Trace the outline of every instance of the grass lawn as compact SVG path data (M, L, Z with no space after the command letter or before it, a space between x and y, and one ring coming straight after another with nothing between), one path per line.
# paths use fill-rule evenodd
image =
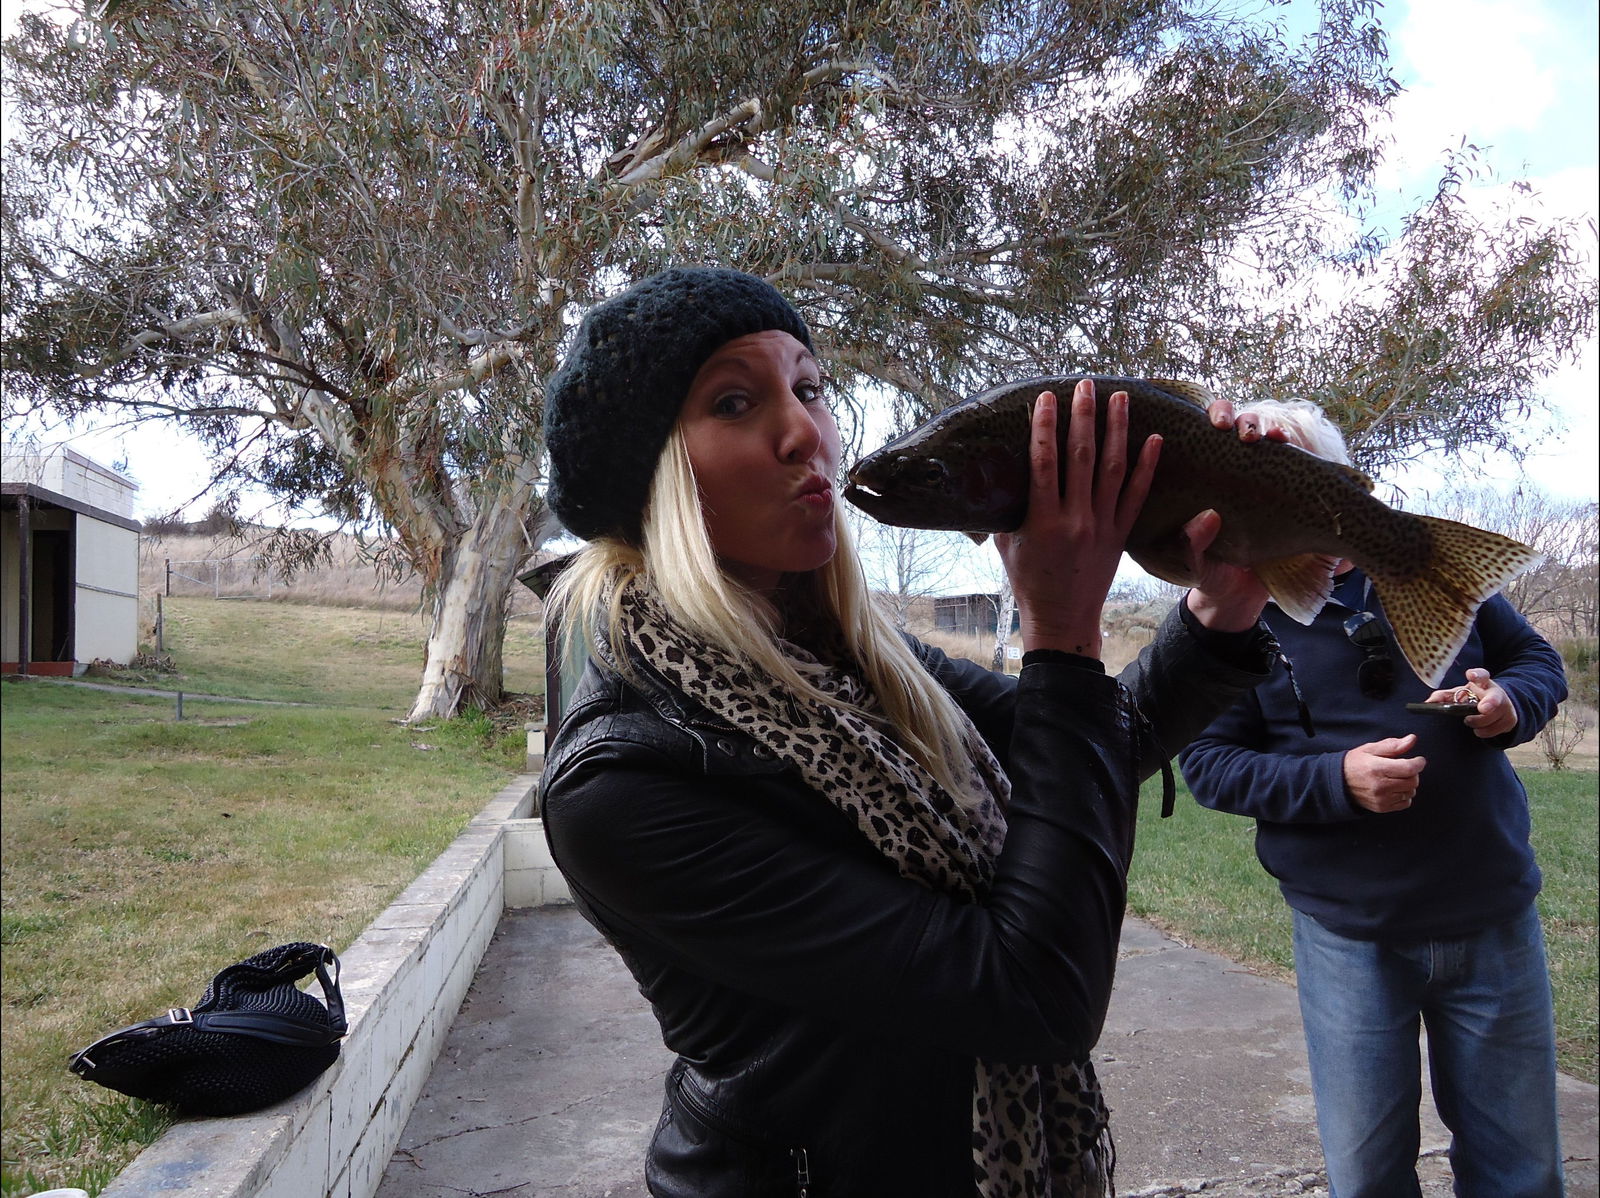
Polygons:
M164 600L165 653L171 657L178 672L107 679L164 689L271 700L368 707L403 716L416 694L428 621L418 613L264 601L174 597ZM543 626L537 619L521 616L509 620L504 650L504 679L508 692L543 693Z
M1291 919L1277 885L1255 859L1254 821L1201 808L1182 788L1173 818L1160 821L1158 782L1150 783L1141 806L1139 843L1130 877L1130 911L1155 923L1189 943L1215 951L1266 975L1292 981ZM1596 774L1592 771L1522 770L1530 800L1535 851L1545 877L1539 905L1544 924L1555 995L1559 1068L1591 1084L1597 1080L1597 997Z
M295 939L326 942L341 950L438 854L523 764L521 724L504 736L481 715L406 729L396 724L417 684L420 640L395 613L184 599L167 606L168 646L182 675L151 678L153 685L318 703L304 707L192 702L177 722L173 701L34 681L0 683L5 784L0 806L3 871L0 1066L4 1198L69 1184L97 1192L168 1124L163 1109L124 1098L67 1073L69 1055L111 1029L196 1000L215 970L258 950ZM535 679L526 650L516 649L518 670Z
M96 1193L168 1124L162 1109L118 1096L66 1073L69 1054L116 1027L195 1000L214 971L254 951L290 940L324 941L343 950L523 764L521 725L504 735L482 716L401 728L420 670L423 621L405 612L177 597L165 603L166 645L177 671L120 678L169 690L306 703L307 707L190 702L180 723L171 700L36 682L0 684L5 783L1 806L0 973L1 1198L72 1184ZM1131 909L1182 937L1278 977L1292 977L1287 909L1254 856L1251 822L1207 811L1185 798L1172 821L1160 823L1150 802L1132 877ZM1528 771L1535 839L1547 881L1541 903L1550 942L1563 1070L1593 1082L1596 1074L1595 773ZM509 626L505 653L508 690L541 691L544 649L537 621L518 617Z

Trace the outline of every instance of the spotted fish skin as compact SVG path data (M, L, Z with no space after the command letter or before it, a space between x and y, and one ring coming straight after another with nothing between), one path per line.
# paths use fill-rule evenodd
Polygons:
M1136 446L1152 433L1164 442L1152 489L1128 538L1128 555L1149 573L1179 585L1195 585L1182 528L1199 512L1215 508L1223 524L1207 556L1255 571L1282 610L1308 624L1331 594L1333 565L1349 559L1370 576L1405 656L1419 677L1437 688L1462 646L1481 603L1539 558L1537 552L1509 538L1467 525L1400 511L1374 497L1371 480L1355 470L1277 441L1243 443L1233 431L1214 428L1204 409L1212 397L1204 387L1182 381L1094 375L1058 375L1007 383L962 401L859 461L850 470L844 497L883 523L908 527L958 530L974 536L1016 529L1025 517L1030 473L1028 444L1034 400L1044 390L1066 399L1081 379L1091 379L1101 400L1118 390L1129 395L1129 444ZM1096 405L1102 433L1104 402ZM1059 424L1063 447L1068 421Z

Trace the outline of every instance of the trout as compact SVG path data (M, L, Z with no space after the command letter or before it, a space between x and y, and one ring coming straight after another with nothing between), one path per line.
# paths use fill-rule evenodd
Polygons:
M1278 441L1243 444L1234 431L1214 428L1204 410L1214 397L1203 386L1175 380L1071 375L1035 378L996 387L959 403L858 461L849 471L845 498L884 524L962 531L977 539L1018 528L1025 516L1030 475L1028 446L1034 400L1045 390L1061 399L1061 465L1065 470L1068 400L1082 377L1095 382L1099 431L1104 432L1105 399L1118 390L1129 395L1129 446L1134 451L1153 432L1165 441L1150 493L1128 538L1126 552L1146 572L1177 585L1194 586L1183 527L1208 507L1221 515L1221 530L1206 555L1254 572L1283 612L1308 625L1331 594L1334 566L1343 558L1360 567L1372 581L1406 660L1420 679L1436 689L1460 651L1480 604L1540 558L1532 548L1504 536L1453 521L1399 511L1373 496L1373 482L1361 472Z

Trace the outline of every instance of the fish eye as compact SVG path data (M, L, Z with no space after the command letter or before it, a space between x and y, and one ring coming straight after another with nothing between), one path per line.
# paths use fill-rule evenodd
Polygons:
M948 472L943 462L937 459L932 459L924 464L920 472L921 481L926 485L937 485L943 482L948 476Z

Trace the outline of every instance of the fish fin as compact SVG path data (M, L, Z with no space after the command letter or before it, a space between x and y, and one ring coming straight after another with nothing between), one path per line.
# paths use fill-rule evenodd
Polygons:
M1542 553L1503 535L1441 518L1418 515L1432 538L1431 554L1420 573L1402 578L1367 569L1402 652L1419 678L1430 687L1438 688L1467 638L1480 605L1525 570L1543 560Z
M1342 473L1351 481L1369 493L1375 492L1376 484L1372 478L1360 470L1342 463L1333 462L1322 459L1325 465L1330 466L1335 470Z
M1218 398L1207 386L1189 381L1159 378L1150 378L1145 381L1168 393L1193 403L1203 409L1208 408Z
M983 545L989 538L989 533L967 532L963 534L978 545Z
M1325 604L1332 591L1334 570L1340 559L1336 556L1317 553L1309 553L1255 563L1251 568L1281 610L1301 624L1309 625Z

